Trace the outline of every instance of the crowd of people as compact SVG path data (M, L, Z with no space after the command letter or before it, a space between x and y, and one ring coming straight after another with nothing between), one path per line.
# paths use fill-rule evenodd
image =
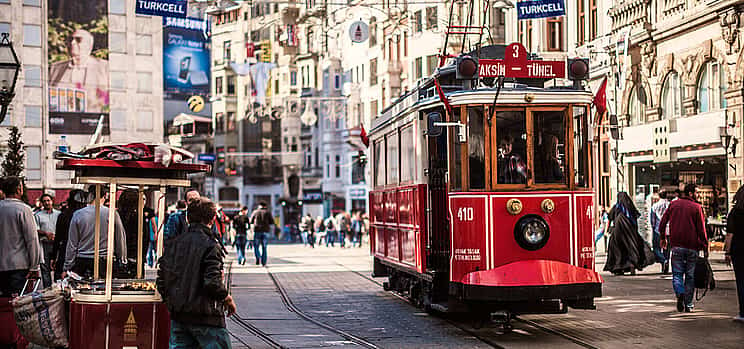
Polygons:
M699 259L709 259L709 246L702 206L696 200L696 184L686 184L683 189L673 192L661 191L654 197L648 217L642 217L628 194L624 192L618 193L616 203L609 211L603 208L600 214L600 226L595 235L595 244L605 237L607 254L604 270L617 275L628 273L634 276L636 271L659 262L662 274L667 274L671 263L672 282L678 312L692 312L694 307L695 281L695 271ZM739 313L733 320L744 323L744 241L744 233L737 232L744 229L744 186L737 191L733 199L733 206L727 218L727 233L724 245L725 260L727 264L733 265L738 295ZM652 230L651 245L639 235L638 224L640 219L648 219Z

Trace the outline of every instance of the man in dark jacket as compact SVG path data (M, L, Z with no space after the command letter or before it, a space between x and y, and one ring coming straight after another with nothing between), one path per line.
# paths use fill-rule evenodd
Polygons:
M671 248L671 259L674 291L677 297L677 311L691 312L693 308L694 284L694 273L699 251L703 251L706 259L708 255L708 244L702 208L694 199L696 188L695 184L687 184L680 199L672 201L662 217L659 227L661 234L661 247L666 249L667 241ZM665 234L667 225L669 225L668 236Z
M204 197L192 201L189 205L187 218L190 223L187 232L166 241L168 247L164 249L164 255L159 259L160 267L158 272L157 287L170 313L171 325L170 348L231 348L229 335L225 327L225 310L229 316L235 313L236 305L222 281L223 257L222 249L211 229L216 210L214 203Z
M256 265L262 264L261 265L266 266L267 260L267 245L272 226L274 225L273 217L269 211L266 202L260 202L258 207L253 211L250 219L250 223L254 232L254 252L256 259Z

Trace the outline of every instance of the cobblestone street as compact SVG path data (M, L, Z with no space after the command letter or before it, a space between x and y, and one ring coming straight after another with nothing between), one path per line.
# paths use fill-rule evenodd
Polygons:
M659 275L657 264L634 276L614 276L604 273L603 297L597 300L597 310L569 310L568 314L520 316L514 323L514 331L505 335L495 323L476 329L469 320L440 315L430 315L414 307L392 293L383 291L380 285L385 279L370 279L371 260L366 249L307 248L297 245L270 245L269 267L264 268L253 265L233 267L233 293L238 303L238 316L228 322L235 348L306 348L329 347L428 348L543 348L618 348L633 347L656 348L691 348L705 346L719 348L740 348L744 340L744 328L731 320L737 307L732 269L719 262L723 256L714 254L712 258L718 286L697 303L694 313L677 313L671 289L671 275ZM599 258L596 269L601 270L604 260Z

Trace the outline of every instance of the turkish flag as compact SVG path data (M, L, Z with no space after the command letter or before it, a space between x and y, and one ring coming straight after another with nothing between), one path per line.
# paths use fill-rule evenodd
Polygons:
M606 109L607 98L606 93L607 81L607 77L605 77L593 99L593 103L597 110L597 116L595 120L597 124L602 121L602 117L605 113L607 108Z
M360 137L362 141L365 146L369 147L369 138L363 125L361 125L361 128Z

